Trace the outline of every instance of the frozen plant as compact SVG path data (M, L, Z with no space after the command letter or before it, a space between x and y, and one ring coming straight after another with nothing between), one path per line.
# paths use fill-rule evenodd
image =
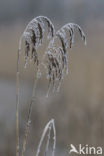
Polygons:
M50 138L52 129L53 129L53 136L54 134L53 139L53 145L52 156L54 156L55 152L56 142L56 131L54 121L54 119L51 119L47 124L45 127L40 140L39 144L37 149L36 156L40 156L39 155L41 148L42 144L47 133L48 131L48 137L45 151L45 155L46 155L49 149Z
M47 95L48 96L50 89L53 89L53 91L59 91L61 84L62 79L63 79L65 74L68 74L68 52L67 52L71 47L72 49L73 43L74 45L74 40L75 32L78 31L81 37L85 44L86 46L86 38L84 33L80 26L76 24L72 23L67 23L69 24L64 25L61 29L57 31L55 35L49 43L47 50L44 55L43 60L43 64L46 69L47 75L46 73L48 80L49 78L49 87ZM59 42L61 44L59 45L58 43L58 45L55 43Z
M20 152L19 137L19 73L19 68L20 56L22 49L21 50L23 42L24 44L24 59L25 61L24 66L26 69L29 60L30 61L34 63L34 66L36 63L37 70L34 74L34 82L33 91L28 111L27 123L26 124L24 136L22 148L22 156L24 156L25 151L26 149L26 145L31 121L30 118L31 118L32 106L34 102L35 97L35 93L37 81L42 75L41 76L40 66L42 65L45 67L46 71L46 76L49 81L49 85L47 94L47 98L51 90L54 92L55 91L59 91L61 84L62 81L65 75L68 74L68 53L69 49L71 49L74 43L75 32L78 31L81 37L85 44L86 44L86 39L85 35L83 31L79 25L73 23L69 23L65 25L60 29L56 32L54 26L50 20L50 19L44 16L38 16L31 21L29 22L20 38L17 59L17 79L16 104L16 140L17 138L16 145L16 156L19 156ZM41 137L39 145L37 151L36 156L40 156L39 155L41 149L41 146L46 135L48 132L48 137L45 152L45 154L47 154L49 147L50 138L51 134L51 130L53 129L54 138L52 139L54 140L53 145L52 156L54 156L56 143L56 133L54 121L52 118L47 124L45 128ZM43 45L43 40L46 33L47 39L49 42L46 52L43 55L42 59L40 61L38 55L37 50L39 46Z
M53 25L49 18L48 18L44 16L39 16L30 21L29 23L26 27L23 33L20 38L19 42L19 46L17 56L17 66L16 83L17 81L16 90L16 140L17 138L16 145L16 156L19 156L19 136L19 73L20 75L19 70L20 56L22 49L21 51L22 45L23 42L25 45L25 53L24 55L25 63L24 67L26 68L28 61L29 60L33 60L34 64L38 65L37 66L37 73L33 73L38 76L36 76L36 81L34 77L34 82L33 93L30 104L29 109L27 123L26 125L24 138L22 150L22 156L24 156L24 152L25 152L26 145L29 129L31 112L32 108L32 104L34 103L35 91L37 80L41 75L39 67L39 60L37 52L38 47L41 46L44 38L45 31L48 31L47 34L47 39L49 40L54 37L55 31L54 27ZM46 29L47 27L47 30Z

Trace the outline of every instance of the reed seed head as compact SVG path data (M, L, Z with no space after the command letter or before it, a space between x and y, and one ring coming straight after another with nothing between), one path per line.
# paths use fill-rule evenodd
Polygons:
M67 51L73 46L74 42L74 40L75 32L78 31L81 37L85 44L86 44L86 38L84 33L82 29L79 25L73 23L69 23L65 25L60 29L58 30L52 39L49 44L44 58L48 58L46 59L47 67L47 77L49 80L49 89L50 91L50 87L51 89L52 87L54 92L56 90L59 91L61 84L62 80L67 73L68 75L68 56ZM56 41L58 40L60 43L61 44L57 46ZM70 39L70 43L69 41ZM48 92L49 94L49 90Z
M65 25L55 33L55 29L54 26L50 20L50 19L44 16L39 16L30 21L23 33L20 39L19 46L19 51L21 51L22 38L25 42L25 57L24 55L25 61L25 68L27 65L28 60L30 57L32 61L33 59L34 64L36 64L37 68L37 77L39 78L41 74L40 69L40 65L43 64L46 70L46 75L49 81L49 85L48 94L51 88L54 92L56 90L58 91L61 85L62 80L67 73L68 75L68 50L71 49L74 44L75 32L78 31L81 37L85 44L86 44L86 38L84 33L82 29L79 25L73 23L69 23ZM42 61L41 59L40 61L38 55L37 51L38 47L42 45L43 43L44 35L46 31L47 33L47 38L49 41L49 43L46 51L43 55ZM59 44L56 43L60 42L59 43Z
M20 39L19 46L19 51L21 51L22 40L26 41L25 42L25 57L24 55L25 61L25 68L27 65L28 60L30 57L31 56L32 61L33 59L34 65L36 62L37 68L39 65L39 60L37 50L40 45L41 47L44 37L44 35L46 31L46 26L48 30L47 38L50 40L53 36L54 36L55 32L54 26L53 25L49 18L48 18L44 16L39 16L35 18L31 21L29 23L23 33Z

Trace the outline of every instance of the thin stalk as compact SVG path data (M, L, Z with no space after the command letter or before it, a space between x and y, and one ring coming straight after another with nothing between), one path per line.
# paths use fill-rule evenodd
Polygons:
M33 88L32 97L29 105L28 116L26 124L24 137L22 149L22 156L24 156L24 153L26 148L27 140L29 132L29 131L31 120L30 121L31 118L32 106L35 100L35 93L37 81L37 77L36 80L34 78L34 84Z
M16 78L16 156L19 156L19 51L18 49L17 58L17 65Z
M49 128L48 137L46 145L45 154L45 156L47 156L47 154L49 150L49 146L51 134L51 127L52 129L51 125Z
M37 149L36 156L40 156L39 155L41 148L43 142L47 132L49 129L48 137L49 135L48 139L48 143L47 146L48 144L47 149L48 149L50 137L50 127L54 128L53 129L54 136L53 137L53 143L52 156L56 155L55 154L56 140L56 131L55 126L54 119L51 119L47 124L44 129L42 135Z
M53 147L52 156L55 156L56 142L56 130L54 120L53 121L53 125L52 123L54 136L53 138L54 144L53 142Z

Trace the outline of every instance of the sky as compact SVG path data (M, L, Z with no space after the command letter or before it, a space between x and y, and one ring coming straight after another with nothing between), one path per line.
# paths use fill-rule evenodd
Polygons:
M13 22L19 19L22 20L34 17L34 16L43 15L50 17L56 20L60 20L65 22L68 19L74 22L75 21L79 23L80 24L83 20L83 22L90 18L91 19L96 19L103 18L104 16L104 1L102 0L63 0L37 0L39 1L33 0L1 0L0 3L0 25L6 22L10 22L13 21Z

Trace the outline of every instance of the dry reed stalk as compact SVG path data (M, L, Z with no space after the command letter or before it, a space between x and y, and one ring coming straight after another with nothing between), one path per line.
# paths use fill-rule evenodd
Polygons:
M17 57L17 67L16 80L16 156L19 156L19 52L18 50Z
M24 156L24 154L26 147L27 140L28 138L29 130L31 122L31 116L32 110L32 106L35 100L35 92L38 78L37 80L37 78L35 79L34 77L34 83L32 95L31 100L29 106L28 115L25 129L24 138L22 148L22 156Z

